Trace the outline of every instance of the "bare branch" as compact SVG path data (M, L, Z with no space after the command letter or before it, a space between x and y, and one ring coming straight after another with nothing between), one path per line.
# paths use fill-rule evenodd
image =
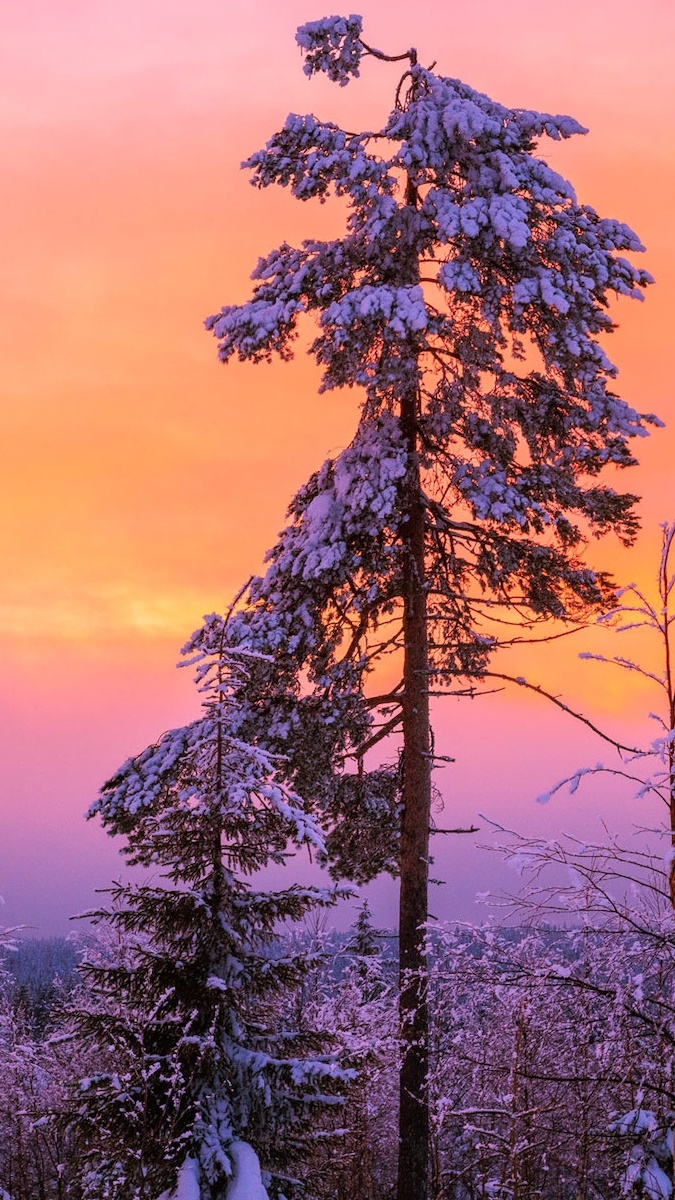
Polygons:
M602 730L589 719L566 704L562 700L539 685L532 684L522 677L517 677L504 673L487 670L483 673L485 677L500 679L531 691L548 700L563 711L589 728L601 738L613 746L619 753L640 754L641 752L639 748L627 746Z

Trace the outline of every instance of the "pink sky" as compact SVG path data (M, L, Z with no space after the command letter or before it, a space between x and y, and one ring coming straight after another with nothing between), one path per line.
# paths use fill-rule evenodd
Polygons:
M339 230L338 213L252 190L237 165L295 110L350 123L377 124L389 106L395 71L366 62L362 81L344 90L303 76L293 37L297 23L323 14L298 2L211 0L25 0L2 8L0 45L3 206L0 297L3 372L0 638L3 651L0 882L6 924L30 919L43 931L63 928L67 913L86 907L119 867L112 846L80 816L107 773L158 733L196 712L189 679L173 669L180 646L204 612L223 607L274 538L292 492L325 456L351 439L354 398L315 395L316 376L310 364L221 368L201 320L224 303L245 299L255 258L278 242ZM658 279L644 305L622 304L609 350L621 368L620 391L636 407L672 417L671 353L675 266L672 233L675 14L668 0L571 2L563 8L524 0L402 4L370 1L361 6L367 39L394 53L415 43L422 59L509 104L570 113L590 127L590 136L551 150L549 157L572 179L582 200L633 225L649 249L643 261ZM447 781L448 809L468 820L481 808L546 828L587 818L588 800L534 809L532 797L581 758L598 759L602 750L532 705L492 698L439 718L451 754L457 727L464 759ZM644 540L627 555L609 544L592 547L594 565L612 565L621 579L650 576L658 522L675 516L672 476L673 432L667 428L640 449L643 463L626 484L643 495ZM642 710L644 696L612 693L610 682L570 664L571 650L532 665L533 672L613 720ZM471 886L467 881L446 902L454 912Z

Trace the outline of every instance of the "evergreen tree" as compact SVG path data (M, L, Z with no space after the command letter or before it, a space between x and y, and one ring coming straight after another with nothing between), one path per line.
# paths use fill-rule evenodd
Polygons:
M270 1197L294 1195L294 1183L285 1174L301 1156L323 1106L336 1104L347 1076L312 1034L298 1035L284 1015L285 996L307 969L306 955L284 951L276 935L279 922L298 919L316 906L334 903L337 890L295 886L279 891L260 890L249 878L268 864L285 862L289 845L322 846L316 827L290 789L276 778L276 764L268 752L237 737L234 694L245 685L247 659L223 650L223 621L213 616L186 649L204 695L203 714L189 726L171 731L121 768L102 790L89 815L98 814L109 832L125 835L127 862L163 871L154 882L113 887L111 904L92 915L117 934L118 946L89 958L82 968L93 998L78 1014L79 1032L104 1055L101 1071L81 1083L75 1124L89 1146L82 1168L85 1200L151 1200L189 1182L201 1200L221 1198L230 1178L262 1161Z
M598 340L614 328L607 306L615 295L639 297L650 278L622 255L643 247L627 227L577 202L572 187L535 154L539 138L565 139L586 131L572 118L504 107L460 82L421 66L414 50L390 57L364 43L360 16L311 21L297 32L308 76L321 71L342 85L358 74L363 56L405 63L392 111L381 129L351 132L311 115L293 116L247 164L258 188L280 183L301 201L339 196L349 211L343 238L274 248L255 267L253 299L208 318L222 361L290 358L299 317L315 313L319 328L310 350L324 370L321 390L358 387L363 395L360 422L351 445L320 468L292 500L289 524L227 624L229 645L263 653L253 690L240 700L243 727L265 729L268 747L286 753L288 777L303 797L311 797L329 824L328 849L340 869L359 879L385 868L400 872L401 1068L399 1200L426 1200L428 1185L428 1035L423 928L426 919L433 753L429 705L433 692L474 690L507 623L571 618L608 601L609 583L579 558L586 536L612 530L627 544L635 534L634 496L600 482L601 471L633 464L630 441L656 419L636 413L611 389L616 371ZM366 771L365 753L393 731L401 734L401 758L396 768ZM382 661L400 663L400 681L382 691L368 676Z
M362 959L370 959L378 955L380 950L378 939L381 935L372 922L372 914L368 900L364 899L360 906L357 918L352 927L352 934L348 946L357 963Z
M314 1150L323 1183L322 1200L374 1200L391 1196L395 1182L397 1126L396 1113L398 1034L395 960L385 957L383 950L392 935L376 929L372 923L369 906L365 900L349 933L337 942L332 964L318 974L313 996L309 996L309 1017L318 1027L332 1030L340 1049L341 1062L355 1070L356 1077L339 1118L344 1135L338 1149L331 1147L328 1157L320 1145Z

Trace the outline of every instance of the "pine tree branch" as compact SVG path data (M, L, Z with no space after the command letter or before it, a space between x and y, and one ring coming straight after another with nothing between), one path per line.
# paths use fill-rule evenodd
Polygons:
M473 825L468 827L448 828L443 828L431 825L429 831L431 835L438 834L450 834L454 835L478 833L481 827Z
M371 749L378 744L399 726L402 722L402 713L399 713L388 721L374 734L349 754L350 758L360 759Z
M566 704L562 700L539 685L532 684L522 677L516 677L505 673L492 671L484 671L483 676L492 678L500 679L532 691L551 702L563 711L589 728L598 736L613 746L619 753L640 754L639 748L628 746L603 731L589 719Z

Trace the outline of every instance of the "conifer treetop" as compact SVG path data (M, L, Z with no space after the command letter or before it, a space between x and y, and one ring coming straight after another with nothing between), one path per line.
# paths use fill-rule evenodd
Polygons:
M280 185L301 201L338 198L347 221L340 237L279 245L257 261L250 300L226 306L206 320L223 362L290 359L302 320L315 326L309 350L323 372L319 391L357 388L363 403L352 442L312 474L290 503L288 524L267 556L266 570L252 579L225 620L228 646L260 655L252 687L238 695L243 726L284 755L291 783L324 813L347 798L382 827L384 811L395 812L399 770L392 766L388 779L363 772L347 789L328 778L349 756L358 760L401 722L402 682L378 699L365 691L374 664L401 656L405 643L399 618L409 562L410 486L417 470L424 518L424 584L429 636L429 687L471 695L508 623L576 618L613 601L612 581L586 564L579 553L589 535L612 532L629 545L637 534L636 496L614 488L602 472L635 464L633 442L659 420L628 405L613 389L617 372L603 345L615 325L609 308L618 297L640 298L652 278L624 255L643 249L633 230L577 201L573 187L537 154L538 139L562 140L586 131L571 117L505 107L462 82L420 65L414 51L389 56L363 40L361 19L353 15L307 23L297 33L308 75L322 71L341 85L355 77L365 57L404 63L392 109L378 129L348 130L310 114L294 114L246 164L254 187ZM355 826L339 850L372 842Z
M315 312L320 330L310 349L324 371L321 389L358 385L366 390L372 411L396 408L397 397L410 382L411 363L437 385L430 392L424 439L436 445L457 434L468 445L469 455L455 454L454 486L477 518L514 522L522 528L552 521L546 503L532 503L533 492L551 488L551 470L562 469L566 475L597 474L608 461L624 466L634 461L627 443L657 419L638 413L608 390L616 370L597 339L615 327L607 309L614 295L640 298L651 277L622 256L644 248L628 226L577 203L572 186L533 152L541 136L558 140L586 131L573 118L504 107L458 80L445 78L415 63L406 73L411 85L379 131L350 132L310 115L290 114L282 130L246 161L254 186L284 185L297 199L344 197L350 208L345 236L332 242L308 240L296 248L284 243L260 260L253 273L254 289L249 303L227 306L205 322L218 339L220 359L265 360L291 357L300 315ZM395 58L373 50L360 39L361 20L353 16L308 23L298 33L309 74L322 70L342 84L356 73L362 53ZM524 489L500 463L514 465L513 435L523 434L535 464L547 449L547 477ZM465 413L478 393L489 410L467 428L457 410L459 394ZM593 493L583 503L591 522L607 520ZM553 437L552 407L558 409L557 436ZM622 531L616 508L609 519ZM405 202L412 187L416 203ZM475 460L488 455L488 468Z

